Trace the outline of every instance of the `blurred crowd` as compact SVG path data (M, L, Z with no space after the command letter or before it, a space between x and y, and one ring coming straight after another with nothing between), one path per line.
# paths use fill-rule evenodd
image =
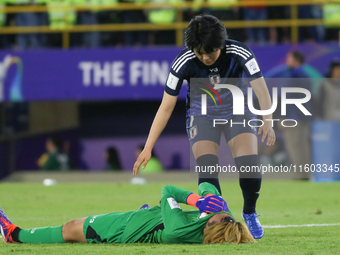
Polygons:
M327 72L323 78L312 78L308 73L304 53L295 50L288 53L286 59L286 68L280 70L272 77L279 78L283 78L281 86L288 87L296 87L303 88L311 93L312 97L308 102L304 103L304 107L312 114L309 116L302 113L298 108L293 105L288 105L286 108L287 112L284 117L288 119L297 121L299 123L293 128L286 128L282 125L275 125L277 140L275 146L261 146L260 161L261 164L275 166L286 165L290 162L296 166L303 166L312 164L312 122L322 120L333 124L340 121L340 61L339 57L334 57L329 64ZM296 179L307 180L311 177L311 172L296 172L294 174ZM278 119L283 119L283 116L274 116ZM277 85L281 82L276 79L275 82ZM294 98L302 98L296 95ZM314 148L315 152L318 149Z
M45 145L45 152L38 158L36 162L38 167L43 171L66 171L77 168L79 167L75 165L71 161L69 156L70 152L70 143L68 140L64 140L58 136L51 136L47 138ZM121 159L117 148L113 146L106 147L103 157L104 162L105 160L105 166L104 171L121 171L124 169L121 163ZM149 158L148 164L144 167L140 166L139 172L144 173L156 173L163 172L164 168L161 162L158 158L153 149L150 160ZM143 144L137 146L135 153L136 159L144 149L144 145ZM167 169L174 169L171 164Z
M56 0L0 0L0 26L5 27L48 26L52 29L65 29L77 25L118 24L139 23L162 24L171 24L177 20L177 11L173 8L144 10L140 9L119 11L115 10L99 11L94 7L114 5L120 3L133 3L137 5L141 3L178 3L187 2L183 0ZM150 31L103 32L71 33L70 47L80 47L93 48L109 46L135 46L158 45L175 45L175 31L170 30L160 31L154 30ZM212 3L233 3L239 1L253 2L257 0L186 0L193 3L193 8L183 10L183 20L188 21L195 15L202 13L213 15L224 21L239 21L243 20L249 22L256 20L277 20L290 19L291 15L290 6L262 6L250 7L200 8L201 4L205 1ZM340 20L340 4L326 4L322 5L306 5L298 6L298 19L324 19L324 25L303 27L299 28L299 42L308 41L319 42L333 40L338 40L338 28L333 26L334 21ZM16 49L23 50L27 48L39 49L44 48L62 47L62 37L61 32L47 34L35 33L1 34L0 48L7 49ZM228 29L229 37L233 39L251 44L258 44L263 45L267 44L286 43L290 42L290 27L252 28L250 23L249 28L243 29ZM33 12L6 13L2 10L4 6L19 6L24 7L31 5L46 5L49 12ZM93 6L92 11L75 11L74 7L81 7L83 6ZM69 9L60 9L60 5Z

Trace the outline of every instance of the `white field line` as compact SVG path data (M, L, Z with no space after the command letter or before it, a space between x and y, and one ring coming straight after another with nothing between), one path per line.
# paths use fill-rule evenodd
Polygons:
M330 226L338 226L336 225L340 226L340 223L331 223L327 224L311 224L295 225L264 225L261 227L266 228L285 228L302 227L313 227Z

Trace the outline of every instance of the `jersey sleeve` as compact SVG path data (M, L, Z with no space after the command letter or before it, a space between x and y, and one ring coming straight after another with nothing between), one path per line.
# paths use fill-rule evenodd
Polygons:
M201 196L205 196L209 194L218 195L216 196L221 196L221 195L217 189L213 184L206 182L204 182L199 185L199 195Z
M256 58L254 54L250 48L244 44L238 42L234 42L227 46L226 52L235 54L239 59L241 67L243 71L246 75L249 81L251 81L261 77L263 77L263 75L257 62Z
M178 203L178 202L182 203L186 203L186 199L191 192L171 185L164 186L162 191L161 206L161 212L164 224L164 232L165 230L164 242L173 243L180 243L179 237L179 233L182 233L182 228L186 225L192 221L185 215L185 214L182 210Z
M181 188L170 185L167 185L163 187L162 192L162 198L164 197L168 198L169 197L175 198L173 199L180 203L184 203L186 204L187 197L191 194L191 192Z
M180 52L172 64L170 70L169 74L167 78L165 89L165 92L170 95L175 96L179 95L180 90L182 86L184 80L186 76L186 71L190 60L196 57L194 53L187 49Z
M249 81L251 81L261 77L263 77L263 75L261 71L256 58L254 54L251 49L247 46L244 45L244 50L247 51L248 55L247 59L242 58L241 63L243 70L247 77Z

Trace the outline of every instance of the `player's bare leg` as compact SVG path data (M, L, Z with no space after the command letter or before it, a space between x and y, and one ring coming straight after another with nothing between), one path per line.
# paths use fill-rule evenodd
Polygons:
M259 196L259 192L261 187L261 177L262 177L260 172L241 172L247 168L248 170L253 169L258 170L258 148L257 135L250 133L243 133L236 136L229 141L228 144L231 150L237 167L240 173L240 177L239 181L242 191L244 199L244 204L243 211L242 215L252 235L256 240L263 237L264 233L263 229L257 217L255 209L257 200Z
M218 152L219 146L217 143L207 140L203 140L201 141L197 141L197 142L193 144L192 148L193 154L195 158L196 159L202 155L211 154L218 156Z
M70 221L65 224L64 225L62 229L62 235L65 242L76 242L87 243L87 241L84 235L83 230L83 226L86 219L87 218L83 218L79 219Z
M258 153L258 143L257 138L254 134L250 133L243 133L238 135L231 139L228 143L228 145L232 153L234 158L242 156L253 155L257 155Z

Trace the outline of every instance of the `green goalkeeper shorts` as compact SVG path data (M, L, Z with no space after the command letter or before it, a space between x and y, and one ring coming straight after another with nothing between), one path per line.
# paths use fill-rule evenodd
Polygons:
M130 213L109 213L107 214L97 215L93 216L89 216L85 221L83 227L83 232L86 239L88 243L120 243L120 238L126 226L128 217L130 217Z

